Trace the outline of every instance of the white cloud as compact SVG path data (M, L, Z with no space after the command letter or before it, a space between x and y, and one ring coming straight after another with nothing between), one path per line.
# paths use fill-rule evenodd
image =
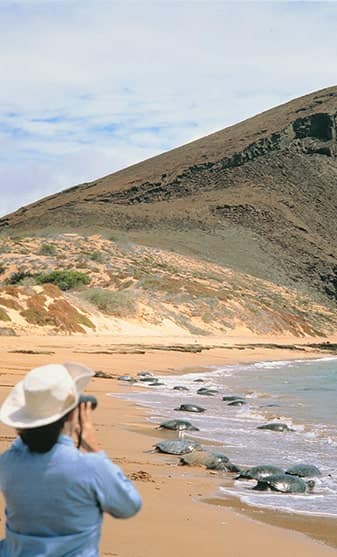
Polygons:
M325 2L251 2L148 0L139 1L81 0L30 0L20 1L0 0L0 68L3 79L0 90L0 215L47 194L108 173L226 126L299 95L334 84L337 47L335 36L337 4Z

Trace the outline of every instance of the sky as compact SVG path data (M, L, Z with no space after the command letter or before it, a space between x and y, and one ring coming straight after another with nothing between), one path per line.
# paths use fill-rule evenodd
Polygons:
M250 116L304 94L336 84L337 40L337 1L281 1L167 0L0 0L0 216L41 198L79 183L90 181L238 122Z

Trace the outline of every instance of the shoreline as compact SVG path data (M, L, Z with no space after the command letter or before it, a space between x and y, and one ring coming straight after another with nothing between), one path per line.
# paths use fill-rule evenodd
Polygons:
M123 557L170 557L184 554L204 557L206 551L217 557L223 555L224 547L230 557L243 557L247 555L269 557L272 550L274 556L319 557L337 556L337 521L323 518L328 530L323 533L319 517L314 517L308 531L298 523L296 515L272 517L272 512L244 508L241 503L236 507L233 502L219 504L216 493L222 477L203 469L176 466L176 458L152 452L152 444L158 439L154 424L147 420L147 409L121 398L128 388L131 392L136 387L117 381L116 377L126 373L133 375L145 369L156 373L177 375L202 368L207 372L207 366L326 357L326 352L306 352L282 349L250 348L213 348L204 352L192 353L152 350L147 347L153 342L143 343L144 353L103 353L106 348L119 345L110 338L48 337L2 337L0 341L1 402L11 386L33 367L47 363L77 360L94 369L113 375L114 379L93 378L88 390L97 396L99 403L94 419L99 441L106 452L135 482L143 497L144 507L140 514L129 521L117 521L107 516L104 520L101 548L101 556L116 555ZM7 448L15 433L1 424L0 429L0 450ZM11 350L25 350L29 347L35 353L15 352ZM2 503L0 527L4 526ZM110 392L117 393L118 397L105 396ZM139 345L129 341L128 347ZM161 345L164 339L157 339Z
M242 502L239 497L228 495L220 495L219 491L220 485L232 485L233 477L226 475L222 476L220 472L209 471L202 467L183 467L185 475L197 481L209 477L216 478L218 483L216 492L212 495L205 495L196 497L197 503L205 503L212 506L221 507L257 522L306 535L310 538L337 550L337 517L305 514L275 510L268 508L259 507ZM158 430L155 423L151 421L148 417L152 409L139 403L132 402L118 392L118 399L132 404L143 413L144 423L128 427L130 431L152 439L154 443L161 439L176 439L176 432ZM216 445L217 443L204 438L198 433L193 439L205 445ZM159 453L159 457L163 457L169 462L178 467L176 456ZM130 390L134 391L138 388L133 386Z

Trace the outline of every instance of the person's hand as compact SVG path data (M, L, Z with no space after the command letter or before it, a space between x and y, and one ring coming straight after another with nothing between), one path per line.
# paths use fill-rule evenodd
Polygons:
M78 442L78 446L84 449L89 452L96 452L100 451L92 421L92 405L90 401L85 403L81 403L78 408L78 423L75 429L75 434L77 437Z

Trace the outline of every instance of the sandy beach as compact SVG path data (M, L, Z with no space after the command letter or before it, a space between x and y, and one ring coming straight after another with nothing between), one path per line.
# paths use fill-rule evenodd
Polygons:
M242 557L249 555L264 557L275 556L320 557L337 555L337 520L289 515L245 507L236 501L219 500L218 489L223 479L220 473L198 468L178 467L174 457L152 452L153 443L158 439L159 432L146 419L146 410L119 398L106 396L107 393L125 393L133 387L115 379L125 373L134 375L145 369L156 373L177 374L210 365L220 365L268 360L279 360L320 357L326 355L319 352L260 346L266 343L289 345L298 344L293 338L259 339L258 343L247 338L217 339L149 338L63 336L0 337L1 362L0 403L10 389L31 367L54 362L79 361L92 368L113 375L111 379L94 377L88 390L97 396L99 404L94 414L98 437L102 447L108 454L135 482L144 500L143 509L137 517L122 522L105 516L101 546L101 555L127 557L166 557L192 555L196 557L204 557L205 553L216 556ZM14 437L14 432L8 428L0 426L0 450L6 449ZM206 348L200 352L186 352L176 349L185 345L197 347L199 342ZM3 503L1 503L1 536L4 529ZM245 346L248 342L255 343L254 347Z

